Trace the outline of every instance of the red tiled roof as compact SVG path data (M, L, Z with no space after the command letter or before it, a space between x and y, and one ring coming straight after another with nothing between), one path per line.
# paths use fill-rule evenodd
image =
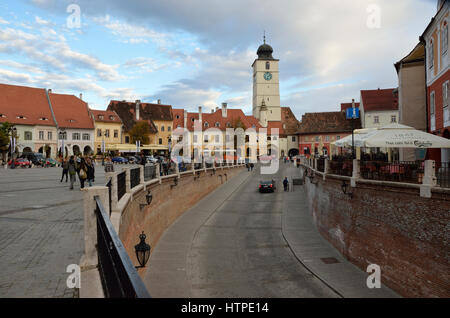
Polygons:
M9 122L14 124L33 125L55 126L55 125L47 99L45 89L11 85L4 84L0 84L0 122ZM16 118L20 116L24 118ZM44 118L47 120L42 120Z
M341 103L341 111L345 111L353 106L352 103ZM360 103L359 102L355 102L355 108L359 108L360 107Z
M261 127L258 121L252 116L246 116L241 109L227 109L227 117L222 117L222 108L212 113L202 113L202 129L203 131L209 128L217 128L221 130L225 130L228 128L234 128L238 121L242 122L245 129L250 128L254 126L258 129ZM184 127L184 109L172 109L173 116L174 130L178 127ZM199 113L193 113L187 112L187 128L190 132L194 130L194 124L199 118ZM207 126L204 124L207 123Z
M65 128L86 129L94 129L94 124L89 112L88 104L83 101L77 97L73 95L58 94L54 93L50 93L49 95L54 114L59 127Z
M395 93L395 89L391 88L391 89L364 90L361 91L361 102L363 106L365 112L370 111L381 111L394 110L398 110L398 97Z
M90 109L90 111L93 117L95 122L114 123L122 123L121 119L120 118L115 111L110 111L96 110Z
M347 120L345 112L322 112L320 113L307 113L302 116L302 120L299 129L297 133L302 135L322 133L351 132L352 131L351 120ZM359 119L354 122L354 129L361 129L361 123Z

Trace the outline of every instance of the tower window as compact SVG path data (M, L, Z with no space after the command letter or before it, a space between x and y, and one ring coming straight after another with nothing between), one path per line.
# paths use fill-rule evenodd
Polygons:
M266 62L266 70L269 70L270 68L270 62Z

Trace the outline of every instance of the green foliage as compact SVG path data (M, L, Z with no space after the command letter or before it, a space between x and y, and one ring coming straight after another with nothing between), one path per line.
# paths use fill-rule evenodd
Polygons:
M10 135L13 125L7 122L5 122L0 124L0 150L2 150L4 151L8 149L10 141Z
M130 139L131 143L135 143L136 141L140 140L142 146L144 144L149 144L149 141L150 127L149 123L145 121L141 121L141 122L136 123L134 127L129 131Z

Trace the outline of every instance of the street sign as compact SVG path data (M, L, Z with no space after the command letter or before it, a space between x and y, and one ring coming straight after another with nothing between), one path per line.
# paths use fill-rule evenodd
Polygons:
M360 118L359 108L348 108L346 111L346 119L356 119Z

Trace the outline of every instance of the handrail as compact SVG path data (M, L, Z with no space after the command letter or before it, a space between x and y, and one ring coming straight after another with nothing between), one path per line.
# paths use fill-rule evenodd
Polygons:
M99 197L95 195L96 207L97 229L98 259L99 271L104 292L105 298L149 298L151 297L136 270L113 226L105 210Z

